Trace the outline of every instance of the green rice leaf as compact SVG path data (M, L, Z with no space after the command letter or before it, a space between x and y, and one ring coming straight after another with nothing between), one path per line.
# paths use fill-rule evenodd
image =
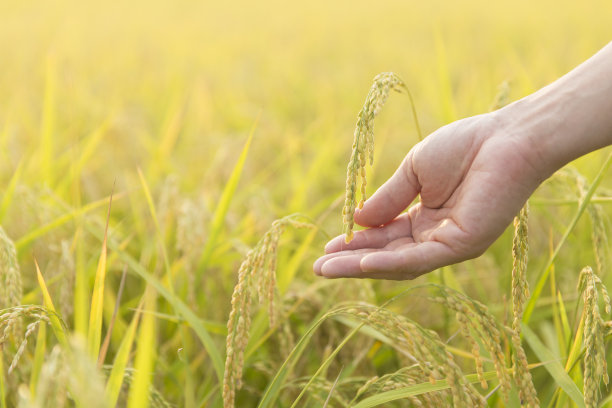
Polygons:
M34 259L37 275L37 279L42 291L44 302L45 307L50 311L49 317L50 323L55 335L59 342L61 346L68 350L68 342L64 328L63 324L58 316L47 287L37 261Z
M127 408L149 408L149 391L156 358L156 332L156 320L154 314L147 314L142 317L142 322L138 336L138 346L136 352L134 378L130 388ZM156 300L156 292L148 289L145 293L144 298L144 308L148 310L155 310Z
M87 350L90 356L94 361L98 360L101 341L104 300L104 289L106 273L107 255L107 239L112 201L112 193L108 205L108 210L103 242L95 277L90 310L90 316L87 340Z
M545 367L557 384L574 402L579 408L583 408L585 407L583 394L569 376L559 361L555 357L551 351L547 349L534 332L526 325L522 324L522 328L523 336L538 358L542 362L546 362Z

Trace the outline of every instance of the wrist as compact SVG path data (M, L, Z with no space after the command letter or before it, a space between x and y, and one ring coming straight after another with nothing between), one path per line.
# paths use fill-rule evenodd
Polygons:
M571 138L566 135L567 127L565 122L568 112L565 111L566 107L557 95L546 95L542 92L534 94L519 100L495 112L500 127L504 136L515 140L521 155L530 165L534 170L534 176L541 182L550 176L557 170L577 156L573 157L574 150L570 144Z
M591 58L566 75L535 93L513 103L496 112L502 130L508 137L515 138L525 157L534 168L542 180L548 177L557 170L574 159L612 143L612 89L612 42Z

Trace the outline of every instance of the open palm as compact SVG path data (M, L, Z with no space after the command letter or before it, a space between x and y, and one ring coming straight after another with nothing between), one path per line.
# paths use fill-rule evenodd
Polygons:
M441 128L416 145L408 154L394 175L355 214L355 223L369 228L356 232L353 240L346 245L343 235L332 239L325 248L326 254L314 263L315 274L331 278L346 277L392 279L411 279L440 267L479 256L505 229L541 180L534 168L532 154L514 137L505 133L493 113L464 119ZM402 213L419 195L420 201Z

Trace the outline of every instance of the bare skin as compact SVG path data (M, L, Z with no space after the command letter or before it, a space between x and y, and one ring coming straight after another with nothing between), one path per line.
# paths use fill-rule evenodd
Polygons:
M328 278L351 277L401 280L414 278L443 266L456 263L479 256L498 238L539 184L559 168L575 158L612 143L612 42L584 63L549 86L498 111L464 119L440 128L412 148L393 176L355 214L355 222L368 229L356 232L353 240L346 245L343 234L331 240L325 247L326 254L314 263L314 273ZM420 200L403 213L418 195Z

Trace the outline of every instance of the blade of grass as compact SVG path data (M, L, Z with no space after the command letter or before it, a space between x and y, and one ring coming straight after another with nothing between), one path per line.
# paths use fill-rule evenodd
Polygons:
M114 408L117 404L125 374L125 372L130 356L139 321L141 315L140 311L143 305L144 295L137 310L134 315L126 333L118 349L114 359L111 371L108 378L105 391L106 400L108 408Z
M102 367L110 344L111 336L113 330L117 315L119 309L124 288L125 284L125 280L127 275L127 266L123 270L121 279L114 308L112 317L99 354L98 363L98 368Z
M527 325L531 317L537 301L538 300L545 285L553 264L561 249L589 204L590 200L603 178L603 176L612 163L612 153L610 153L584 196L573 218L567 228L565 232L545 266L538 276L536 285L526 306L523 321Z
M54 333L60 344L64 349L68 350L69 348L68 342L64 328L63 324L57 314L42 274L39 267L38 263L34 257L35 268L36 268L38 282L42 292L45 306L50 312L49 317L50 323Z
M156 359L156 353L155 349L156 345L156 321L154 315L150 314L143 315L138 335L138 346L136 352L134 378L129 391L127 408L149 408L149 389ZM144 297L144 308L148 310L155 310L156 306L156 294L154 290L147 288Z
M20 179L23 168L23 158L19 163L10 180L8 185L4 191L3 197L0 203L0 225L2 224L6 215L8 209L13 200L13 198L16 186Z
M563 330L563 339L565 339L565 344L566 350L570 340L571 332L569 322L567 318L567 313L565 305L560 290L557 294L558 299L559 311L562 326Z
M93 361L98 361L101 343L102 324L103 316L104 288L106 275L107 253L107 240L112 202L112 194L111 192L108 208L103 242L95 277L90 310L90 315L87 339L87 350Z
M579 408L583 408L585 407L583 395L579 389L569 376L561 364L540 340L534 332L526 325L522 323L522 331L525 339L538 358L542 362L547 362L545 367L557 384L573 401Z
M251 128L249 135L241 153L225 186L218 204L215 210L205 246L199 261L199 269L204 270L207 268L218 237L223 226L230 204L235 193L245 164L249 149L254 133L259 121L259 115Z

